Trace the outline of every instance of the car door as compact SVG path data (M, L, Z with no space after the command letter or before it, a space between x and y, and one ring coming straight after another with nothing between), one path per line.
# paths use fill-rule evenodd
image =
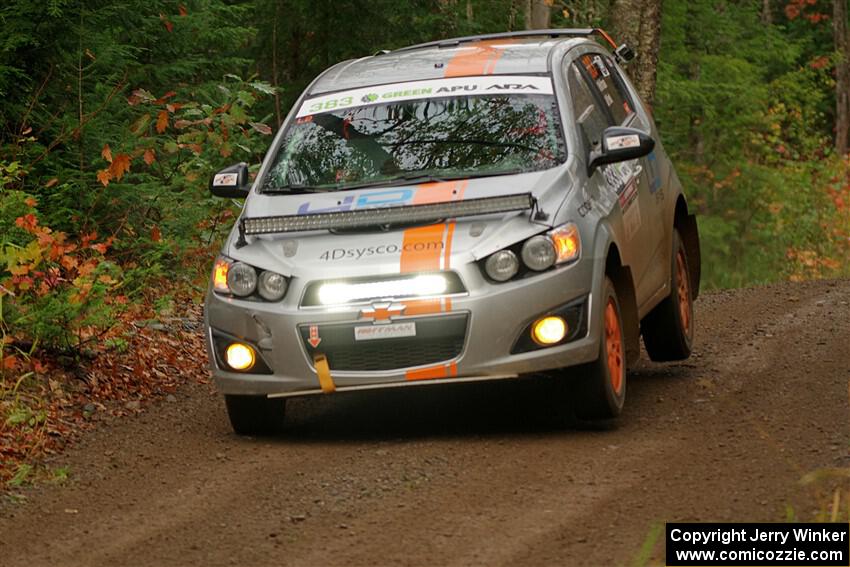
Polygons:
M645 158L603 166L593 173L588 187L593 193L589 198L598 203L607 214L611 214L618 231L618 242L623 261L631 266L639 306L650 298L659 285L656 270L650 270L650 263L663 232L652 217L656 209L651 189L648 163ZM635 121L637 117L630 99L625 100L616 87L616 79L603 54L590 51L579 56L572 61L567 72L570 90L576 112L575 119L585 146L585 157L600 145L604 129L610 126L631 126L650 131Z

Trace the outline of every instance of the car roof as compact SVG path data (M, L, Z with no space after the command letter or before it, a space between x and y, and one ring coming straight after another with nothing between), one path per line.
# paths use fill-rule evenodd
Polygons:
M543 74L549 72L550 54L555 47L562 47L564 51L581 43L599 44L589 41L584 37L553 37L541 34L536 36L505 34L451 39L403 48L395 51L379 53L374 56L342 62L328 69L311 85L308 95L391 83L433 79L456 76L474 76L496 74Z

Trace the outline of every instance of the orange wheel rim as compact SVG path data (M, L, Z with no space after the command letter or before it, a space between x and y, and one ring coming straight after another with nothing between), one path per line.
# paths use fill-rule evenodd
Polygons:
M605 336L607 356L607 364L612 387L615 393L620 394L622 390L624 379L623 349L622 332L616 305L613 298L609 298L605 311Z
M688 334L690 334L692 315L692 309L691 296L689 286L689 279L686 261L684 254L680 249L676 257L677 269L677 277L678 285L677 290L680 318L683 330Z

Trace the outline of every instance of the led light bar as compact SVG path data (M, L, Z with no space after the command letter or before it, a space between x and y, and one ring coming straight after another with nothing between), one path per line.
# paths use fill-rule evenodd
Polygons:
M427 204L367 209L344 212L318 213L316 214L245 218L240 223L240 236L309 231L336 229L351 229L375 226L438 221L443 219L526 210L533 208L535 201L530 193Z
M421 275L416 277L372 282L354 283L325 283L318 290L318 300L324 306L339 305L376 298L398 297L437 296L445 293L448 288L448 281L441 275L434 274L430 275Z
M429 297L443 297L464 294L467 290L457 274L451 271L428 272L406 275L399 274L375 277L347 278L343 279L314 281L308 284L301 303L301 307L326 307L340 305L364 303L377 300L394 300Z

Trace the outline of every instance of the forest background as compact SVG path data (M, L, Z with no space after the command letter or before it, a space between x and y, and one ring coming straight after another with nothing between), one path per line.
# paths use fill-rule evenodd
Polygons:
M5 0L0 8L0 414L0 482L25 483L37 458L51 451L72 424L89 418L108 399L149 394L151 370L120 362L122 353L138 358L139 322L153 326L200 300L213 257L239 210L233 203L211 198L206 187L211 172L244 160L256 170L275 130L302 89L322 70L341 60L444 37L521 29L601 26L634 47L639 56L627 69L651 105L663 139L700 219L705 289L850 275L850 170L848 160L850 69L847 0L409 0ZM153 356L166 350L174 367L191 363L200 372L199 356L181 357L173 336L170 347L157 343Z

